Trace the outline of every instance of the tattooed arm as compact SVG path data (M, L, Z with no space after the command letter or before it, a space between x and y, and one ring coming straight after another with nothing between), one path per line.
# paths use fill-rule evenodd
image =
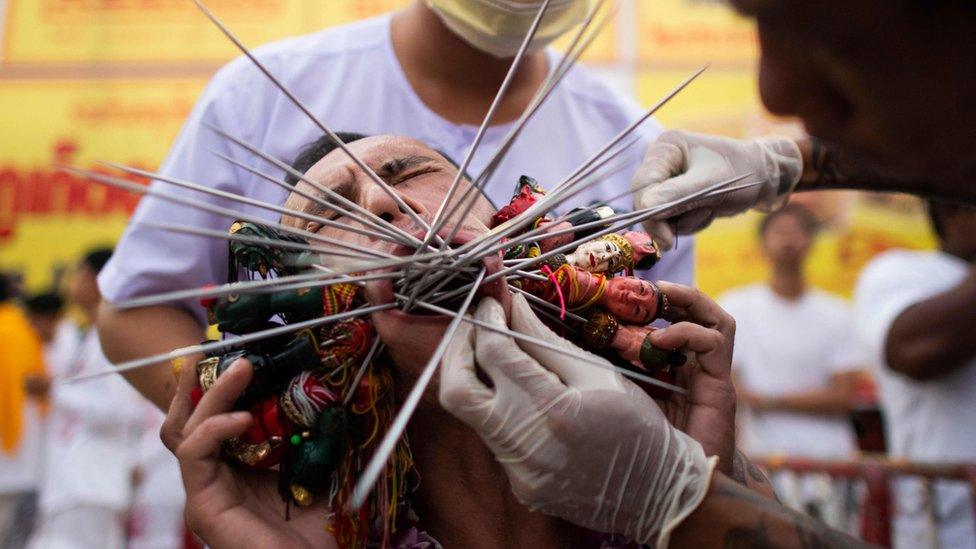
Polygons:
M879 192L902 192L912 194L925 198L931 198L970 203L976 202L976 186L968 185L957 185L896 177L866 163L848 152L833 145L813 137L807 137L796 142L800 149L803 160L803 174L793 192L846 189Z
M761 496L717 472L713 477L708 494L702 503L674 532L671 539L671 547L707 547L750 548L794 547L808 549L869 547L869 545L823 524L810 517L788 509L775 501Z
M732 467L728 477L740 484L758 493L767 497L779 501L773 489L771 482L762 470L736 448L733 458Z

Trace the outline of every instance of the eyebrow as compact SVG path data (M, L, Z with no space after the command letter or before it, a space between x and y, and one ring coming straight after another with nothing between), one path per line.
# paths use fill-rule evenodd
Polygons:
M409 156L400 157L389 160L382 164L376 174L385 179L390 179L413 167L434 161L434 158L421 155L407 155Z
M408 169L434 161L434 158L421 155L410 155L391 159L382 164L376 172L378 176L387 181L393 179ZM329 187L333 192L356 203L356 196L353 196L357 188L354 178L343 178L340 183ZM323 216L334 210L325 205L317 202L312 205L308 213L312 215ZM320 195L327 203L329 199L325 195Z

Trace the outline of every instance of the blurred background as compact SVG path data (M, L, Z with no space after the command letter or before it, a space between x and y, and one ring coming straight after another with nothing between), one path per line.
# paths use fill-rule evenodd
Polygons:
M159 164L204 85L215 70L236 54L224 37L186 0L8 0L0 3L0 184L0 269L17 273L32 292L51 286L78 254L94 245L114 243L138 199L133 195L88 184L53 169L59 163L95 169L97 159L153 169ZM795 124L766 115L757 97L755 36L750 22L736 16L723 2L712 0L622 0L620 14L589 49L584 62L605 74L607 79L648 106L694 69L710 62L710 69L657 116L666 127L736 136L797 133ZM916 201L898 197L869 197L855 193L828 193L808 202L828 228L814 249L809 272L815 285L849 297L857 273L870 257L891 247L921 248L933 245L922 211ZM321 0L212 0L209 5L251 46L375 15L405 5L409 0L329 0L325 10ZM765 277L754 231L758 216L748 215L717 222L697 239L697 282L712 295Z

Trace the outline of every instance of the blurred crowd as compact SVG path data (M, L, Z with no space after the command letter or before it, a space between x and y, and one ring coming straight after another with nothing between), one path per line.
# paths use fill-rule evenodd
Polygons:
M113 253L108 247L88 251L53 290L23 296L11 276L0 276L0 454L0 548L149 548L168 549L184 547L183 505L184 497L177 460L162 444L158 436L164 414L141 396L119 376L113 374L73 383L68 378L105 371L112 366L103 355L93 321L101 298L95 278Z
M745 453L758 458L781 456L849 460L867 454L920 462L976 462L976 438L968 427L976 423L976 359L973 350L944 344L967 328L956 322L951 309L976 305L976 296L970 295L976 257L976 210L931 201L927 210L941 248L930 251L890 250L876 257L862 272L852 303L811 286L805 276L806 263L819 231L818 219L806 207L791 204L761 219L757 236L770 273L766 281L729 291L719 301L738 321L733 363L739 405L737 441ZM9 276L0 277L0 407L0 547L117 547L178 548L192 542L183 526L183 494L178 464L157 437L163 414L118 376L105 376L74 383L64 380L109 369L92 322L100 299L96 277L113 252L99 248L84 255L54 290L25 296ZM967 547L976 544L972 489L963 482L903 478L894 483L894 545L901 547ZM863 490L854 480L779 471L772 478L781 501L857 536Z

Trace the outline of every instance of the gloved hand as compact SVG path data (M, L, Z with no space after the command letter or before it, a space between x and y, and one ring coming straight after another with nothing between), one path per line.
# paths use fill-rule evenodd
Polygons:
M668 203L736 176L752 174L732 186L755 182L759 185L710 198L697 199L679 208L667 219L652 219L644 222L644 228L665 251L673 246L675 234L688 234L703 229L717 216L733 215L754 207L767 211L773 210L784 204L802 176L803 164L800 149L794 141L780 137L768 137L744 141L673 130L664 132L648 147L642 164L632 180L634 207L640 209Z
M596 531L622 534L638 542L666 546L670 533L705 497L716 460L707 456L698 442L673 427L648 395L616 372L490 330L463 325L449 346L442 363L440 398L443 407L478 432L507 472L516 497L529 508L560 517ZM540 323L523 297L515 295L511 311L511 329L587 355ZM504 311L497 301L484 297L475 314L478 319L502 328L506 327ZM492 380L492 389L479 380L476 373L475 362Z

